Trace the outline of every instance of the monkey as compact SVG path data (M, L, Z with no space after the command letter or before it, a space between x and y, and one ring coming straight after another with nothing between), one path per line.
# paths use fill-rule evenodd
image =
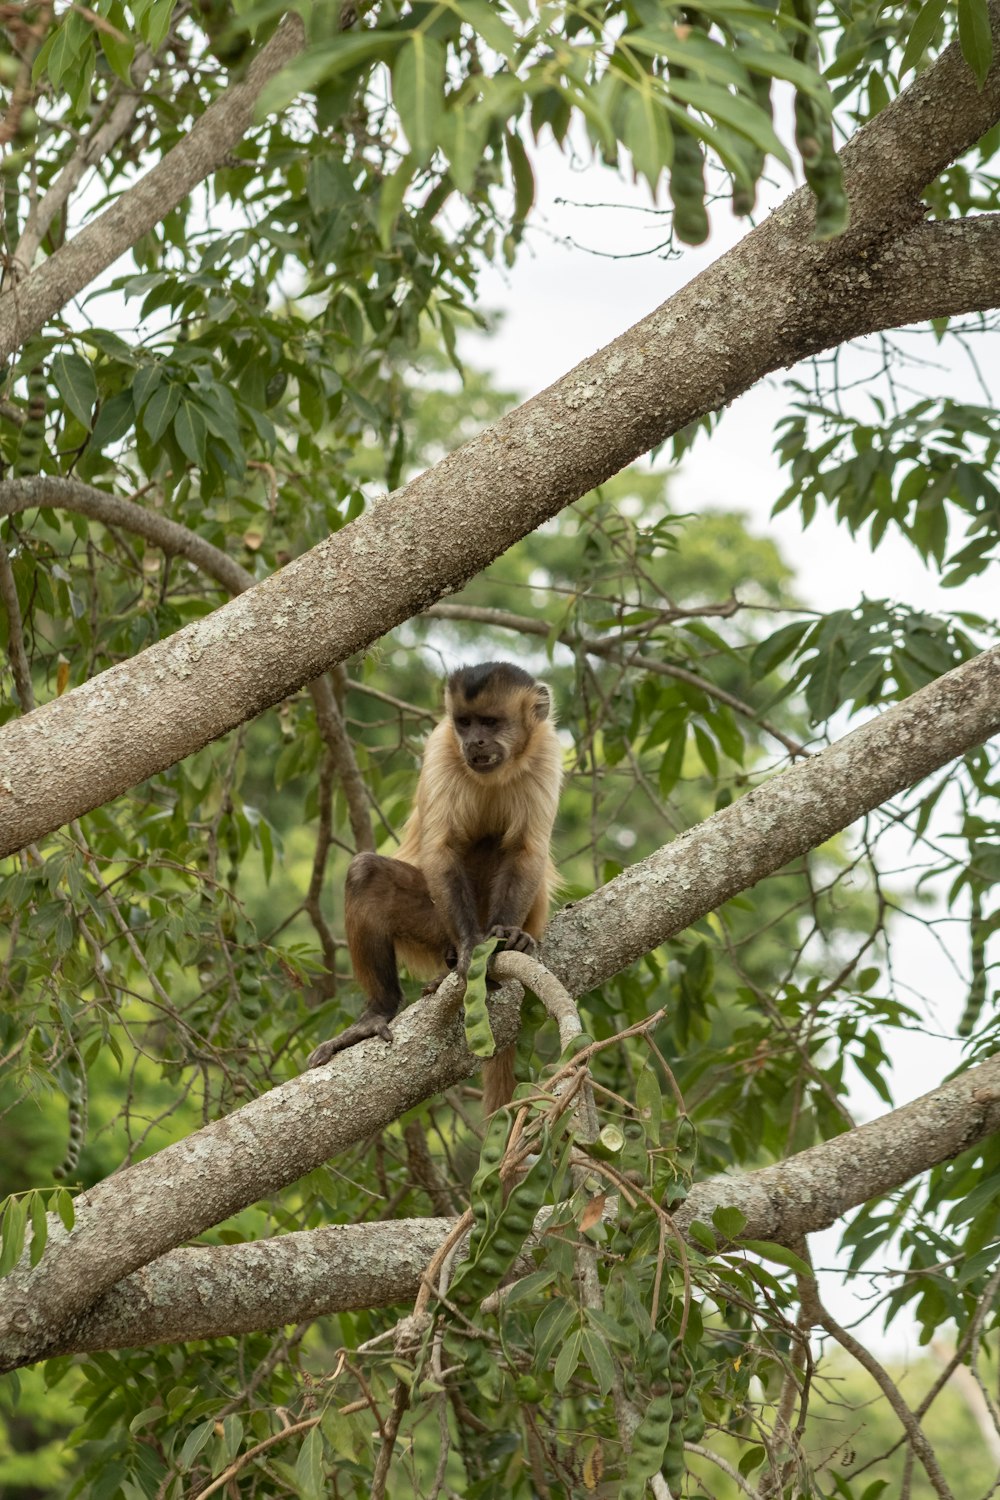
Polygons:
M449 970L466 977L474 947L489 936L500 936L509 950L532 951L545 928L551 894L559 881L549 850L562 779L562 753L554 725L550 690L521 667L500 660L452 671L446 683L445 714L427 740L413 806L394 858L363 851L352 858L345 884L345 928L354 975L368 1002L360 1018L313 1051L306 1066L313 1069L366 1037L392 1039L388 1024L403 1001L397 965L402 960L413 977L433 979L432 991ZM487 1114L509 1102L514 1089L513 1046L489 1059L484 1069L484 1110Z

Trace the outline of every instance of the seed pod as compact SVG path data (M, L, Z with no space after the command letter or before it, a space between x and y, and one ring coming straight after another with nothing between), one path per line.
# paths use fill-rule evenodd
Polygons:
M702 147L697 138L675 121L673 125L674 133L674 154L669 179L669 194L674 207L673 222L674 233L682 242L694 245L702 243L708 238L709 226L704 200L705 194L704 161Z
M795 137L807 182L816 200L814 239L834 238L846 228L849 214L849 203L844 189L842 167L834 147L831 122L819 101L813 94L797 88L795 98ZM818 50L814 35L815 0L793 0L794 17L803 25L795 32L792 55L818 69Z
M499 939L494 938L475 947L469 966L463 1004L464 1008L464 1026L467 1045L474 1056L486 1058L494 1056L496 1048L486 1005L486 979L488 962L497 946Z
M74 1172L78 1164L85 1136L88 1114L88 1097L86 1076L76 1051L69 1054L66 1064L69 1077L67 1090L68 1141L63 1160L53 1173L54 1178L59 1181L64 1180Z
M40 467L45 437L45 419L47 400L47 387L44 367L40 364L33 367L27 377L28 395L27 418L19 433L14 470L17 477L38 473Z

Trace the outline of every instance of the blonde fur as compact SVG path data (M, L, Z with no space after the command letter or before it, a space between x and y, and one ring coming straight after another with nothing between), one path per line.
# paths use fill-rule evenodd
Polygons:
M345 929L355 979L368 1000L360 1018L313 1050L308 1066L320 1067L338 1052L372 1036L392 1041L389 1025L404 1000L397 967L402 961L416 978L439 978L450 964L465 975L476 943L493 930L515 949L528 947L525 935L540 939L547 921L550 897L559 880L548 852L561 784L561 750L550 715L549 691L520 667L506 662L488 662L453 672L446 695L446 716L428 738L412 812L394 859L364 850L351 861L345 884ZM489 1060L484 1070L484 1106L489 1111L509 1102L513 1089L512 1048Z
M537 941L547 926L550 901L560 881L549 852L562 779L562 751L549 709L549 691L537 683L531 688L498 684L475 696L476 713L501 715L505 721L508 753L504 762L486 776L467 766L453 722L465 704L448 694L446 716L433 730L426 745L415 800L395 858L422 870L436 906L444 913L449 909L441 875L455 852L474 848L479 841L500 836L500 851L515 855L532 899L519 925ZM484 1066L484 1107L488 1112L510 1101L514 1086L513 1047L500 1052ZM410 942L397 945L397 955L415 977L433 977L440 967L439 955Z

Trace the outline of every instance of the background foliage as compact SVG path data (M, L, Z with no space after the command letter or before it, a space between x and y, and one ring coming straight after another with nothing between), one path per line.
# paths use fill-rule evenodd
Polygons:
M809 1267L777 1246L717 1252L707 1232L685 1251L660 1205L681 1199L693 1175L758 1166L849 1128L859 1077L885 1102L894 1035L924 1022L892 983L892 912L937 920L922 892L943 893L971 978L962 1031L972 1058L996 1047L989 960L1000 852L995 757L985 750L733 902L581 1002L589 1035L603 1042L664 1007L657 1029L602 1049L592 1061L600 1115L618 1143L585 1182L571 1176L564 1118L533 1095L526 1128L541 1160L503 1209L473 1089L459 1089L214 1233L221 1242L340 1222L459 1211L472 1192L480 1230L466 1294L440 1341L399 1356L380 1338L400 1310L362 1311L271 1334L54 1361L3 1383L0 1484L10 1496L74 1494L108 1500L200 1494L259 1442L264 1456L239 1468L240 1494L367 1494L378 1444L372 1416L408 1392L391 1494L635 1494L657 1470L687 1496L739 1493L703 1445L764 1492L870 1499L905 1465L881 1412L844 1416L870 1398L840 1366L816 1373L796 1331L796 1299ZM308 51L275 83L240 151L76 308L26 342L4 374L0 450L4 478L69 477L179 522L262 578L477 430L514 400L458 359L457 334L483 323L476 278L490 259L515 256L531 220L537 142L551 139L665 192L678 244L705 239L710 211L750 214L766 160L799 164L817 195L817 234L837 234L846 208L833 144L878 111L955 34L980 79L992 55L980 0L856 6L628 4L307 5ZM44 1203L71 1216L71 1194L285 1079L358 1008L341 942L339 889L356 838L332 753L305 693L0 867L0 1107L3 1111L4 1271ZM654 466L627 471L508 553L435 616L416 619L335 678L379 847L390 853L407 807L442 665L506 654L546 672L561 708L567 770L557 849L567 899L593 888L859 714L906 695L996 639L996 621L869 598L824 617L807 607L777 549L732 513L683 515L663 464L706 437L691 430ZM9 290L26 247L46 254L178 141L241 71L284 7L144 0L61 7L5 6L4 245ZM979 575L996 560L995 413L942 396L902 403L891 385L845 403L832 365L795 384L776 439L789 481L778 507L827 505L869 547L898 530L951 586ZM18 511L8 492L0 538L18 606L0 612L0 723L78 683L217 606L220 586L194 564L60 502ZM915 1317L926 1342L954 1323L969 1362L994 1330L1000 1163L994 1142L856 1214L844 1233L853 1269L888 1256L901 1273L882 1282L885 1313ZM999 207L995 130L927 194L936 218ZM476 1312L543 1202L561 1205L534 1270L496 1314ZM988 1451L952 1390L942 1398L969 1438L941 1458L962 1495L990 1485ZM559 1061L555 1030L528 1004L518 1076L536 1078ZM78 198L61 199L74 163L137 83L129 125L88 167ZM588 1305L575 1283L581 1238L600 1247L601 1300ZM620 1384L646 1418L625 1465L614 1412ZM782 1401L806 1382L820 1394L794 1431ZM586 1206L618 1187L626 1204L606 1225Z

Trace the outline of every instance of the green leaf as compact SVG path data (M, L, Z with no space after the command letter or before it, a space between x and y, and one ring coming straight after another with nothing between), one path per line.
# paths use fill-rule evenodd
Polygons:
M623 142L630 152L636 172L646 178L652 192L656 192L661 174L670 164L673 156L673 134L667 112L649 80L643 75L626 94L622 112L622 130Z
M554 1369L553 1380L556 1390L561 1394L566 1388L576 1371L579 1361L582 1344L582 1333L578 1328L563 1344Z
M323 1440L319 1426L315 1426L308 1434L299 1451L295 1466L295 1473L299 1493L307 1500L324 1500L326 1493L323 1468Z
M455 0L454 10L487 44L490 48L511 64L515 63L519 44L517 35L501 18L495 5L489 0Z
M948 0L927 0L912 23L909 37L905 46L900 67L900 77L910 70L916 67L933 38L940 24Z
M801 1276L811 1278L813 1274L808 1264L787 1247L773 1242L761 1241L747 1239L740 1242L740 1249L751 1253L765 1260L770 1261L791 1269Z
M177 0L155 0L140 22L140 32L148 47L155 53L163 43L169 30Z
M449 161L452 177L459 190L468 197L474 192L477 176L483 165L483 153L490 125L489 114L482 107L457 105L445 112L439 122L441 147Z
M360 35L344 36L322 47L313 47L295 59L262 89L255 108L255 118L259 123L273 113L280 113L302 92L314 90L317 86L350 71L362 72L368 64L387 57L400 45L403 36L386 31L370 31Z
M244 1432L244 1422L238 1415L231 1413L224 1418L223 1425L223 1446L226 1463L230 1463L236 1456L242 1444Z
M416 166L415 157L407 155L396 170L382 181L379 196L378 221L379 238L383 248L388 249L392 241L394 227L403 203L406 191L412 179Z
M168 428L180 403L181 391L180 386L166 384L158 386L142 413L142 426L153 443L158 443Z
M765 111L745 98L732 94L722 87L689 79L671 77L670 92L677 98L699 110L717 122L728 126L748 139L764 153L769 153L784 164L790 166L791 158L786 148L775 132L769 116Z
M514 214L515 221L526 219L534 202L535 194L535 178L528 156L518 135L512 132L505 132L504 138L508 159L511 169L515 195Z
M607 1345L603 1338L592 1328L584 1328L582 1335L582 1349L583 1355L600 1389L602 1396L607 1396L613 1387L615 1379L614 1363Z
M48 1222L44 1199L41 1193L33 1192L30 1196L29 1207L32 1231L29 1260L32 1267L36 1266L44 1254L48 1237Z
M425 162L438 142L444 103L444 78L445 54L443 46L417 29L402 48L393 66L393 98L416 163Z
M993 50L989 11L987 0L958 0L958 17L959 39L963 56L975 75L978 84L981 89L992 64Z
M9 1197L4 1207L2 1221L0 1228L0 1277L7 1275L18 1262L23 1252L28 1208L25 1196Z
M973 1255L961 1265L956 1278L956 1285L960 1288L964 1287L992 1270L1000 1256L1000 1241L996 1241Z
M193 463L202 467L205 463L207 430L203 414L193 402L183 396L173 426L174 434L183 454Z
M726 1239L734 1239L738 1237L747 1222L746 1216L736 1207L719 1206L713 1211L712 1220L713 1224Z
M64 403L86 428L90 429L93 410L97 400L97 385L90 362L78 354L59 352L53 357L51 371L53 381Z
M79 57L92 43L91 29L78 11L72 10L36 59L33 69L33 78L37 81L43 72L47 74L54 90L58 91L66 74L76 67Z
M199 1424L188 1434L177 1461L177 1466L182 1473L189 1470L194 1460L208 1441L215 1427L215 1418L211 1417Z
M75 1210L72 1195L64 1188L59 1190L55 1197L55 1206L61 1221L67 1233L71 1232L75 1223Z
M131 64L135 54L135 40L130 34L131 28L120 0L114 0L107 10L107 19L116 29L119 35L114 35L101 28L97 32L100 46L112 69L125 85L131 86Z
M101 452L106 446L118 441L133 427L135 416L131 390L126 390L118 393L102 403L91 433L91 448L96 452Z

